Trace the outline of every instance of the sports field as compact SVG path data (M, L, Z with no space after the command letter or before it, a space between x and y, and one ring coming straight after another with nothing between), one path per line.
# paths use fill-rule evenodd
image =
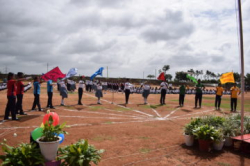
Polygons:
M112 105L112 93L107 91L102 100L102 105L96 105L97 100L93 93L84 92L82 101L84 106L77 105L78 96L77 92L69 93L69 97L65 101L66 106L59 106L61 98L58 92L54 89L53 103L56 109L50 111L56 111L60 118L60 123L66 122L69 128L65 129L69 132L61 146L67 145L75 142L80 139L88 139L90 143L98 149L105 149L99 166L141 165L145 166L188 165L216 165L220 166L249 165L250 161L249 155L240 153L229 148L225 148L222 152L213 151L208 153L200 152L197 146L193 147L186 147L184 141L182 133L183 127L191 118L209 114L225 116L230 113L230 100L229 96L223 96L222 102L221 111L214 111L214 95L203 95L203 104L201 109L194 109L194 95L186 95L185 100L184 107L178 108L178 95L170 94L166 96L166 105L159 105L160 94L150 94L148 100L149 104L144 106L141 94L131 94L129 104L125 106L124 94L120 93L114 93L114 102ZM10 145L16 145L22 142L29 142L30 132L41 125L43 117L46 111L47 95L45 84L42 84L40 99L42 108L45 108L44 112L34 111L30 112L34 97L32 93L32 89L24 94L23 108L28 115L19 116L20 121L8 121L0 123L0 141L2 141L5 137ZM6 90L0 92L0 115L2 119L7 101L6 94ZM250 111L250 93L245 95L245 113L249 115ZM238 110L240 110L240 102L238 102ZM17 137L12 136L17 132Z

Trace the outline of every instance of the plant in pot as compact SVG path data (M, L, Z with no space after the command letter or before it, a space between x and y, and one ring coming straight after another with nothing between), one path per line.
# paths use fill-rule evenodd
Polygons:
M5 138L4 140L1 144L4 155L0 155L0 159L3 161L1 165L6 166L18 166L39 166L44 165L44 158L41 153L39 149L38 148L37 149L35 144L23 143L19 144L19 146L18 147L14 147L7 145Z
M225 141L224 145L227 146L232 146L232 141L231 137L233 137L239 134L240 134L240 127L237 122L236 124L235 121L234 121L230 118L229 118L223 123L222 128L225 139Z
M213 148L216 150L222 150L225 140L223 132L223 131L221 128L219 129L214 132L214 137L213 135L214 139L213 144Z
M46 160L46 161L50 161L55 160L57 153L59 145L59 141L60 142L62 138L57 136L62 133L65 134L67 134L67 132L62 129L65 127L65 123L61 125L58 125L54 126L53 124L53 120L52 116L50 116L48 122L47 121L44 125L42 137L41 137L36 140L39 144L40 148L42 154Z
M66 146L62 148L59 148L58 152L58 159L59 159L63 161L61 164L63 166L69 166L67 165L74 166L91 166L90 162L91 163L92 162L97 165L98 163L101 159L101 153L105 152L104 151L103 149L99 150L95 149L95 147L91 145L89 145L87 140L79 140L77 143Z
M194 127L191 123L189 123L185 125L184 130L184 134L185 144L188 146L193 146L194 141L194 137L193 133Z
M202 151L209 151L210 149L210 145L211 143L214 139L215 128L212 126L206 125L202 125L198 127L193 130L193 132L194 136L198 139L199 143L199 149Z

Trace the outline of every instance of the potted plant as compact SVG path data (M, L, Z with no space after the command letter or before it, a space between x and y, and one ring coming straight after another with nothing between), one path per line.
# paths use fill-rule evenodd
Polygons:
M185 144L188 146L193 146L194 141L194 137L193 133L194 127L191 123L189 123L185 125L184 130L184 134Z
M5 138L4 140L1 144L4 155L0 155L0 159L3 161L2 164L4 166L11 166L9 165L18 166L16 165L25 166L39 166L44 165L44 158L38 148L36 148L36 145L31 143L20 143L18 147L14 147L7 145Z
M41 137L36 140L39 144L40 148L42 154L46 160L46 161L50 161L55 160L57 153L59 145L59 143L61 140L61 138L57 136L62 133L65 134L67 134L67 132L62 130L65 126L65 123L61 125L59 125L53 126L53 120L52 116L50 116L48 122L47 122L44 124L43 133L42 137Z
M90 145L89 145L87 140L79 140L77 143L66 146L62 148L59 148L58 152L58 159L64 161L60 164L63 166L69 166L67 165L74 166L91 166L90 163L92 162L97 165L98 163L101 159L101 154L102 152L103 154L104 150L96 150L94 146Z
M223 146L225 141L224 136L222 129L219 129L215 131L214 134L213 148L216 150L222 150Z
M235 121L231 119L227 119L223 124L222 127L225 139L224 145L228 147L231 146L232 146L232 141L231 137L233 137L239 134L240 134L240 129L236 122Z
M198 127L193 130L193 132L194 136L198 139L199 143L199 149L202 151L209 151L210 149L210 145L213 140L214 140L214 136L215 128L212 126L206 125L202 125Z

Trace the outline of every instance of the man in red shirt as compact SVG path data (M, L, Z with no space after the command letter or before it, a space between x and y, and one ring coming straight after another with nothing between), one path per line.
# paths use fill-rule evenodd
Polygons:
M26 113L25 114L22 108L22 103L24 91L24 88L25 86L21 80L23 79L23 74L22 72L18 72L17 74L18 80L16 84L17 88L17 93L16 91L17 97L16 110L16 114L24 115L28 115ZM17 111L21 110L20 111L20 112Z
M4 120L9 120L9 114L11 111L12 120L20 120L17 118L16 117L15 107L16 103L16 80L14 80L14 74L10 72L11 73L8 73L7 91L7 96L8 100L5 112Z

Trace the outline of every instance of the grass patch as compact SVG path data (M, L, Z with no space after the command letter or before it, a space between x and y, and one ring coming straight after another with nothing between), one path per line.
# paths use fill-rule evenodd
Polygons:
M104 108L103 106L91 106L90 109L92 111L96 111L101 109L105 109Z
M150 137L146 137L144 136L142 137L138 137L139 139L146 140L150 139Z
M220 166L231 166L231 164L222 162L218 162L217 165Z
M140 151L142 153L149 153L151 150L152 149L146 148L141 148Z
M114 122L108 121L103 123L107 124L112 124Z
M73 106L69 106L65 105L64 107L68 109L72 109L75 110L75 107Z
M155 109L162 106L161 104L156 104L158 105L151 105L148 107Z
M121 107L117 107L113 110L120 112L124 112L129 111L131 110Z
M102 141L110 140L114 140L114 138L110 136L104 135L99 135L93 138L92 139L92 140L101 142Z

